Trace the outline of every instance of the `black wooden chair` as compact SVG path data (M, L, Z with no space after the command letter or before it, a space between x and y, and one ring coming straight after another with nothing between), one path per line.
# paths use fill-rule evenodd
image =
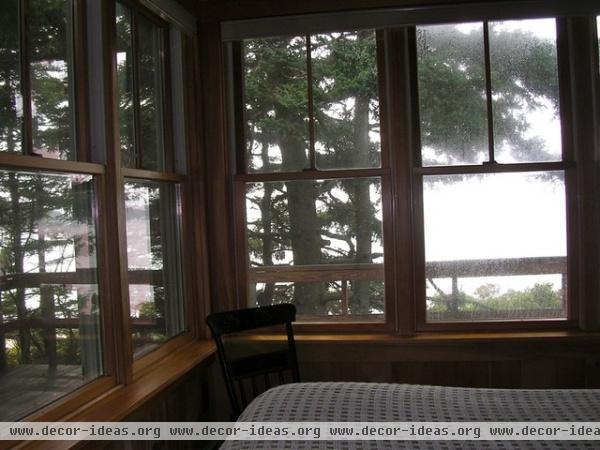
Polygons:
M280 304L269 306L216 313L208 316L206 320L215 340L228 394L233 412L232 417L236 419L249 402L262 391L277 385L284 384L287 373L291 371L291 382L300 382L296 350L292 324L295 320L296 314L296 306L289 304ZM285 325L287 336L287 349L233 358L227 352L222 338L226 335L242 332L277 325ZM272 382L275 376L277 382ZM260 384L265 389L259 389Z

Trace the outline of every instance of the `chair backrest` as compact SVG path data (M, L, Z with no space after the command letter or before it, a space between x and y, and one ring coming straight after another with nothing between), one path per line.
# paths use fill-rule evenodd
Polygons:
M281 304L269 306L216 313L208 316L206 320L217 346L217 350L234 416L235 419L252 399L262 391L271 387L276 384L285 384L285 373L291 372L291 381L296 382L300 381L299 371L292 324L295 320L296 314L296 306L289 304ZM226 351L223 339L225 335L276 325L285 325L287 336L287 349L236 358L231 358ZM273 382L272 374L276 375L278 383ZM258 387L264 386L263 390Z

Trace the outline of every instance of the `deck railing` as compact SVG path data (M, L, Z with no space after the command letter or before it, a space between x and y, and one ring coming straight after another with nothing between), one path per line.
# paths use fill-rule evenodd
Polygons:
M563 309L566 304L567 262L565 257L530 257L528 258L513 258L472 260L438 261L426 263L426 276L429 280L444 278L451 279L453 288L450 298L458 296L458 278L537 275L545 275L554 274L561 275L563 298ZM305 282L338 282L341 286L341 316L349 315L349 292L348 283L354 281L384 281L384 268L383 264L362 263L364 264L329 264L285 266L263 266L250 268L248 278L251 283L282 283Z

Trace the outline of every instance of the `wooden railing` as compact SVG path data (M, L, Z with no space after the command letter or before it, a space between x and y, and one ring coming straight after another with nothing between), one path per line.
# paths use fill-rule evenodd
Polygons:
M566 257L533 257L531 258L518 258L446 261L436 261L426 263L426 275L428 279L448 278L452 279L453 295L457 294L457 279L462 278L493 276L508 276L562 274L562 281L563 293L566 292L566 280L567 266ZM349 314L349 294L348 283L352 281L384 281L384 264L367 264L330 264L283 266L253 267L249 269L248 279L252 283L328 282L339 282L341 286L341 296L342 316Z

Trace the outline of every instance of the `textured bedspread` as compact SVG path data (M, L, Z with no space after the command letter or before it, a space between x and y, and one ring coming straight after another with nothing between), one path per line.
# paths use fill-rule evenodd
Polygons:
M250 422L299 421L307 422L322 421L332 422L343 421L395 421L404 422L445 421L449 422L468 421L536 421L540 422L563 421L600 421L600 390L537 390L481 389L393 384L332 382L328 383L300 383L281 386L270 390L255 399L242 414L238 421ZM223 450L263 449L464 449L600 449L600 441L389 441L229 441L222 446Z

